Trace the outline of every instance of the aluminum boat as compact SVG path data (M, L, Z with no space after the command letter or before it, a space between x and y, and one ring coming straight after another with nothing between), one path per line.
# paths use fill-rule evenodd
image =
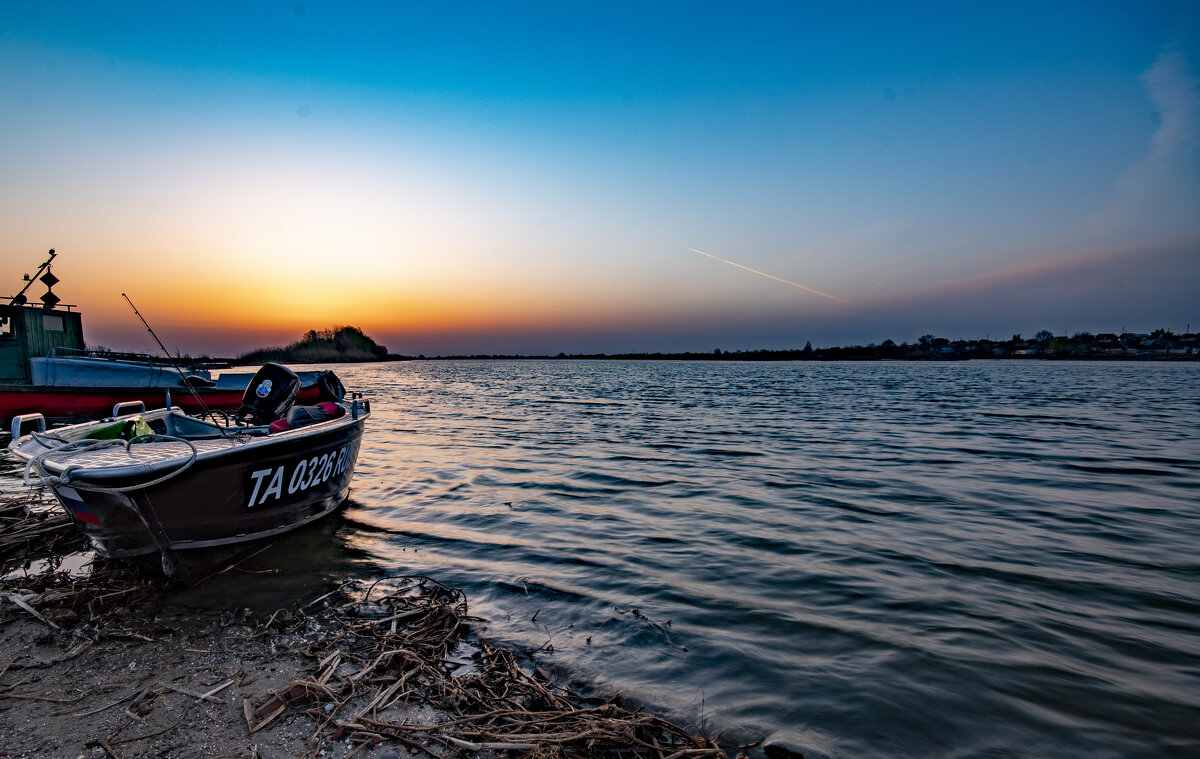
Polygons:
M277 364L267 364L253 377L235 416L213 411L203 417L186 414L178 406L148 411L139 403L116 407L111 417L48 430L40 414L22 415L13 419L10 452L25 462L26 483L48 486L99 554L115 558L162 554L164 570L170 573L179 553L240 543L281 534L333 512L347 498L370 406L358 393L346 394L338 381L325 400L311 407L294 404L301 384L295 373Z

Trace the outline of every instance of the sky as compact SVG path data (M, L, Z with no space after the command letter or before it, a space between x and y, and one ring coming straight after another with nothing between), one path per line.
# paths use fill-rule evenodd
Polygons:
M954 338L1200 328L1200 7L1193 2L813 3L480 2L0 2L0 284L0 295L12 294L54 247L57 296L82 310L88 344L148 352L156 346L120 295L126 292L171 350L224 356L294 341L307 330L354 324L398 354L747 350L913 341L925 333Z

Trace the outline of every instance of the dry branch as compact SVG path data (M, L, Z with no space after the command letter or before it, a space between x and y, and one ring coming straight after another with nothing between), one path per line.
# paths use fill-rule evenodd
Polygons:
M446 659L467 631L467 604L462 592L422 577L404 577L371 584L349 583L320 599L325 605L316 615L339 623L341 630L330 643L309 653L314 662L310 673L270 697L253 713L260 721L255 730L287 711L319 713L323 722L318 728L363 744L385 737L436 757L482 751L526 752L553 747L546 755L612 759L706 757L725 759L718 746L658 717L630 711L612 702L592 707L565 688L557 688L523 669L512 653L474 640L480 651L470 658L474 671L455 676L458 665ZM388 707L397 701L424 702L445 717L434 724L415 725L389 717ZM295 615L277 613L270 620L273 625L295 622ZM314 695L326 701L323 710L312 706ZM312 603L296 614L312 614ZM349 717L336 718L344 709Z

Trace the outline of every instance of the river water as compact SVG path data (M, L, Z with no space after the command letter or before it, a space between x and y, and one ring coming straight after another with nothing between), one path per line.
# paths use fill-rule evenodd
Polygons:
M626 695L734 745L789 730L809 747L837 757L1200 757L1200 365L1152 363L965 362L802 363L558 361L413 362L334 367L347 385L366 390L373 406L348 509L324 531L296 537L288 552L329 575L422 573L465 590L486 635L525 650L567 681Z

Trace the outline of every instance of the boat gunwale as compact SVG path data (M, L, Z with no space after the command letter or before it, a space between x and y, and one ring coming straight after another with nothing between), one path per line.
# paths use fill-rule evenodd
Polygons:
M350 403L338 403L347 411L342 416L292 429L266 434L238 435L237 430L264 430L262 426L233 428L234 434L228 437L207 437L187 441L193 445L214 442L223 444L219 447L196 446L195 464L209 464L252 447L269 447L335 432L341 428L363 424L370 414L360 405L357 417L349 407ZM158 475L177 468L193 456L189 453L153 462L89 467L86 463L86 452L79 456L85 463L55 460L50 455L42 459L42 468L49 475L60 476L69 468L71 478L76 481L100 481L123 480L133 477ZM83 422L48 431L51 435L65 431L84 432L125 420L138 419L158 420L174 414L195 420L177 407ZM8 450L15 456L27 462L41 452L56 450L42 445L29 434L9 443ZM160 442L160 444L178 446L185 437ZM21 450L24 446L36 445L37 451Z

